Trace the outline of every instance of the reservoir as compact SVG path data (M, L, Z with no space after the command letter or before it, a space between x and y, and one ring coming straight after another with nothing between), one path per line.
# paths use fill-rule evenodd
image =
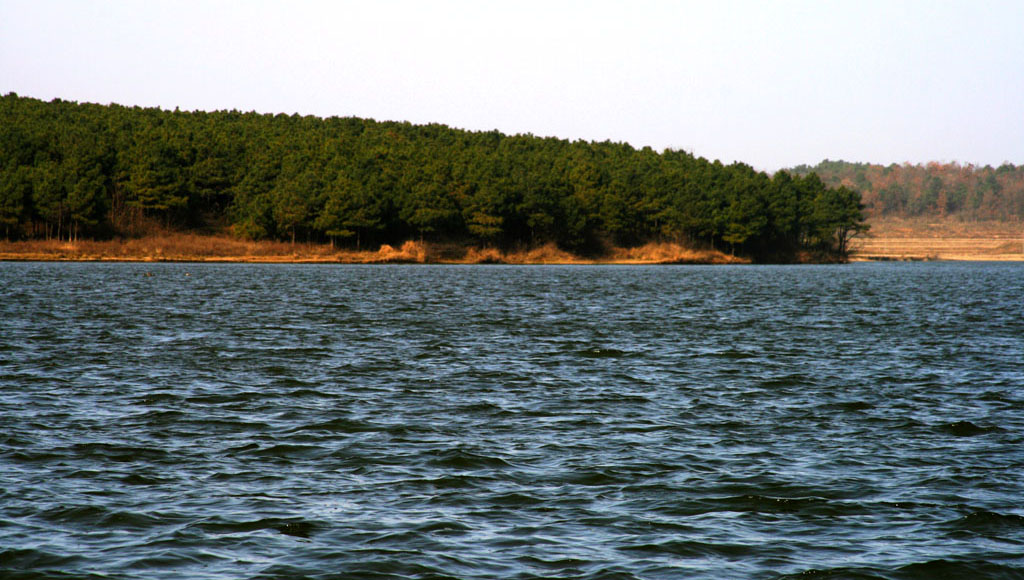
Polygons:
M32 578L550 578L619 579L1024 577L1024 263L862 263L838 266L437 266L119 263L0 263L0 577Z

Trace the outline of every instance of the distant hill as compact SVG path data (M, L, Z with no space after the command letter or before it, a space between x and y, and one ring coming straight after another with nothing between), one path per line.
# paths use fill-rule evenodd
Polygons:
M931 162L924 165L885 165L826 160L814 166L802 165L792 168L790 172L797 175L817 174L825 184L832 187L845 186L859 192L868 218L893 217L903 218L926 217L945 217L970 221L981 220L1018 221L1024 218L1024 166L1004 164L998 167Z
M14 240L137 237L172 231L231 234L244 239L298 241L354 246L461 240L487 248L536 247L551 244L580 253L597 254L611 246L638 247L652 241L718 249L764 261L843 260L850 240L865 230L859 195L847 187L828 188L815 174L795 178L784 171L771 176L740 163L725 165L676 150L636 149L625 143L572 141L367 119L264 114L238 111L190 112L31 99L13 93L0 97L0 237Z

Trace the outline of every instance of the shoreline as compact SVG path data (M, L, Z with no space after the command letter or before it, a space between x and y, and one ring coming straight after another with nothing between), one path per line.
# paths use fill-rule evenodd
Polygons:
M692 260L655 260L577 257L567 260L528 261L524 260L490 260L480 261L439 259L426 261L404 260L360 260L294 256L166 256L162 257L140 256L118 256L64 255L0 252L0 262L138 263L225 264L312 264L335 265L535 265L738 265L754 265L751 260L737 258L730 260L696 259ZM899 262L1024 262L1024 253L1016 254L905 255L893 256L864 255L851 254L847 263ZM834 264L838 262L793 262L780 265Z
M751 260L715 250L690 248L674 242L653 242L635 248L612 247L600 256L582 256L565 251L552 244L528 248L504 250L457 242L430 242L408 241L397 247L385 244L371 251L332 247L328 244L247 241L224 235L163 232L137 238L118 238L103 241L87 240L46 240L0 241L0 261L77 262L366 264L421 264L626 265L687 264L704 265L751 264ZM868 235L852 241L848 262L903 261L978 261L1009 262L1024 261L1024 237L1020 223L974 223L877 220ZM796 263L818 263L807 259Z
M43 262L238 263L345 264L425 264L478 265L497 264L520 265L644 265L667 264L749 264L750 260L711 250L696 250L673 243L651 243L635 248L613 248L603 256L585 257L564 251L551 244L529 249L507 251L450 243L426 243L408 240L398 248L385 244L376 250L340 249L318 244L292 244L266 241L247 242L225 237L180 234L123 240L66 242L53 240L36 241L0 242L0 261Z

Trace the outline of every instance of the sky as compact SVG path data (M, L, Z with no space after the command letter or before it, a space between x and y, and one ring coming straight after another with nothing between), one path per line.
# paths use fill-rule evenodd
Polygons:
M353 116L593 141L627 142L636 147L681 149L709 159L743 162L767 171L828 159L878 163L962 162L980 165L1024 164L1024 4L1018 0L713 0L680 1L447 0L273 1L243 0L0 0L0 94L188 110L235 110L322 116Z

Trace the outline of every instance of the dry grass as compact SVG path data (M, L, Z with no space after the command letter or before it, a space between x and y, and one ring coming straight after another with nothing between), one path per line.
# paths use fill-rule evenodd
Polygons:
M274 260L287 258L313 260L329 258L332 251L329 246L310 244L294 244L275 242L250 242L224 236L206 236L182 233L103 241L81 240L72 243L58 240L36 240L12 242L0 242L0 259L107 261L205 261L209 260L258 261L262 259Z
M337 249L327 245L267 241L253 242L226 236L209 236L184 233L167 233L147 237L101 241L83 240L73 243L55 240L0 242L0 260L259 262L403 263L520 264L718 264L741 263L746 261L714 250L699 250L672 243L650 243L636 248L611 248L604 257L584 258L565 251L552 244L527 249L504 251L494 248L480 248L457 243L441 244L408 241L398 247L384 245L376 250ZM918 260L931 259L956 260L1024 260L1024 224L999 222L875 220L869 236L853 240L854 259Z
M505 252L494 248L470 248L459 262L463 263L482 264L573 264L593 263L593 260L588 260L560 249L554 244L550 243L538 247Z
M643 246L632 248L617 248L612 252L613 260L624 263L692 264L713 264L746 263L750 261L713 250L697 250L685 247L675 243L663 243L649 243Z
M534 248L506 252L493 248L470 248L460 257L449 261L460 263L483 264L660 264L712 264L747 263L748 261L715 251L690 249L674 243L651 243L635 248L613 248L604 256L593 258L585 258L565 251L550 243Z
M552 243L524 251L513 253L510 259L511 263L536 264L562 264L585 263L591 263L591 260L586 260L578 256L562 250Z
M495 248L469 248L465 254L461 261L466 263L481 264L493 264L508 263L509 258L506 254Z
M364 260L358 259L360 256L360 252L348 252L342 254L354 258L352 262L375 263L426 263L432 261L428 246L424 242L406 241L400 248L396 249L387 244L382 245L378 251L368 259Z
M536 264L583 264L606 263L637 264L698 263L740 263L745 261L716 251L690 249L674 243L653 243L637 248L614 248L604 257L589 259L565 251L552 244L522 250L504 251L494 248L481 248L458 244L433 244L409 240L397 248L386 244L375 250L336 249L328 245L265 241L255 242L224 236L209 236L181 233L169 233L145 237L102 241L83 240L72 243L55 240L40 240L9 242L0 241L0 260L77 261L177 261L200 262L282 262L379 263Z
M952 220L907 220L889 219L872 221L872 229L867 237L855 239L852 244L855 259L918 260L930 259L951 260L996 260L1003 261L1024 260L1024 224L1011 222L964 222Z

